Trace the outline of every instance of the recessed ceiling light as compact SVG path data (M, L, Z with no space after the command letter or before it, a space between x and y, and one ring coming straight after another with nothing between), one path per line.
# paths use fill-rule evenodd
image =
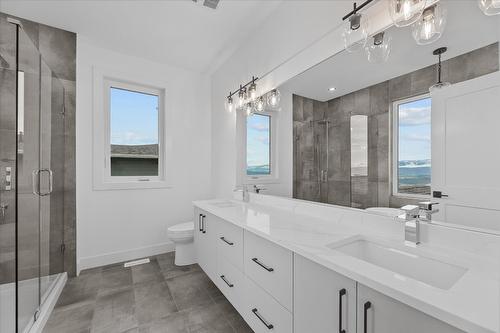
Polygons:
M336 91L336 88L335 87L331 87L328 89L331 93L332 92Z

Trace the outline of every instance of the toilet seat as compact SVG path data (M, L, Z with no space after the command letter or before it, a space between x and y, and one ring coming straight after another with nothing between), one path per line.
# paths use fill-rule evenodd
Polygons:
M170 236L177 237L190 237L194 236L194 223L192 222L185 222L168 227L168 233Z

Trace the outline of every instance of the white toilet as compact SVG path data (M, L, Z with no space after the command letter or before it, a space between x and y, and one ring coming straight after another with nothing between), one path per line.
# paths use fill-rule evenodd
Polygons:
M175 265L182 266L186 265L190 265L196 263L196 258L194 244L194 222L186 222L184 223L177 224L168 228L168 236L171 241L175 244Z

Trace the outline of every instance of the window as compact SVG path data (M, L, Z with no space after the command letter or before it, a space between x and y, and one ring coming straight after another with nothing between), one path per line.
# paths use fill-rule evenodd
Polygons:
M109 88L110 138L110 175L120 177L143 176L159 176L159 142L158 138L159 132L159 95L146 92L127 90L112 84Z
M400 101L395 102L393 106L393 122L394 126L393 131L394 135L393 140L393 192L395 195L418 196L425 196L430 195L431 191L431 99L428 95L424 95Z
M262 114L254 114L247 118L247 131L246 150L247 154L246 159L246 175L252 177L267 176L271 175L271 116Z

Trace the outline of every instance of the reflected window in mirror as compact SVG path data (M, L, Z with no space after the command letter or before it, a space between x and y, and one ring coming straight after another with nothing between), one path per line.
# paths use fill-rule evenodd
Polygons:
M271 156L272 152L271 145L271 123L272 119L270 115L255 113L247 118L247 123L246 130L247 134L246 139L246 175L251 178L254 179L265 176L272 176L272 160Z
M431 100L430 95L426 94L411 98L394 102L393 107L393 134L394 132L393 143L394 147L393 152L393 194L405 196L429 196L431 192Z

